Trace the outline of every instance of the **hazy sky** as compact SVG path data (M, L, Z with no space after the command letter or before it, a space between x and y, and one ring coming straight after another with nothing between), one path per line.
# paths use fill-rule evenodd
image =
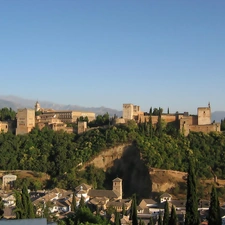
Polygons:
M26 98L52 101L57 103L74 104L84 106L104 106L122 110L122 103L133 103L141 106L141 110L149 110L150 106L155 107L163 107L165 112L168 106L171 112L180 111L196 112L197 106L207 106L209 100L211 103L212 111L225 109L225 0L219 0L110 0L0 0L0 95L15 95Z

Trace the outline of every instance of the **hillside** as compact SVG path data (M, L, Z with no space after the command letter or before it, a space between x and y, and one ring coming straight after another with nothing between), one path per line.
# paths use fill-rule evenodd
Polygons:
M82 170L87 166L93 164L95 167L100 168L107 172L110 171L110 177L117 176L123 179L123 186L126 190L124 195L129 196L130 193L135 192L143 198L153 197L153 198L158 196L158 193L167 192L173 195L174 198L183 199L186 197L186 181L187 173L173 170L168 170L153 168L146 168L145 164L141 158L140 153L137 148L129 144L125 144L114 147L102 152L97 156L90 160L90 161L83 165ZM214 178L210 179L203 179L199 180L198 187L200 193L203 189L204 190L201 194L202 198L209 198L209 194L211 190L211 185L215 184L217 188L221 189L223 191L225 184L225 180L218 179L216 185L214 182ZM221 200L225 200L223 196L221 194Z

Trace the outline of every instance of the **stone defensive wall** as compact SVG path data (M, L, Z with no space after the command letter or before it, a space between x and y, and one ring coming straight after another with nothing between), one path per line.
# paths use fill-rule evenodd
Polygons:
M190 131L198 132L202 132L207 133L215 131L220 131L220 124L216 123L215 124L203 125L190 125L189 127Z

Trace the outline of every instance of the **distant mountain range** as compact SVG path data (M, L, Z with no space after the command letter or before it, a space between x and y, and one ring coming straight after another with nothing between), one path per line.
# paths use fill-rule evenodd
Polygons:
M110 116L116 115L119 117L123 116L122 115L122 111L104 107L86 107L75 105L69 105L59 104L47 101L40 101L41 107L46 108L51 108L57 110L75 110L80 111L95 112L97 116L98 115L101 115L107 112L108 112ZM36 100L20 98L20 97L9 95L11 96L0 96L0 108L6 107L10 108L10 106L13 110L17 110L19 108L23 108L25 107L30 108L34 108L34 107ZM220 122L222 121L220 120L225 118L225 111L216 111L212 113L212 121Z
M109 108L103 107L86 107L75 105L69 105L59 104L47 101L41 101L39 102L42 108L51 108L55 110L74 110L78 111L95 112L97 116L98 115L101 115L108 112L110 116L114 116L115 114L119 117L123 116L122 115L122 111L117 110ZM11 96L0 96L0 108L6 107L10 108L10 106L13 110L17 110L19 108L34 108L34 106L36 102L36 100L20 98L20 97L9 95Z

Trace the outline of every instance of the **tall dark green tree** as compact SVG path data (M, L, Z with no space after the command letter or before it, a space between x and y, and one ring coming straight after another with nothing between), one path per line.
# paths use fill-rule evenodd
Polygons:
M4 204L1 197L0 198L0 219L3 218L4 212Z
M85 207L85 201L83 196L81 196L79 204L79 208L81 208Z
M140 218L139 223L139 225L145 225L144 220L143 222Z
M23 210L21 198L21 194L17 191L16 190L14 194L15 198L16 206L14 210L14 212L16 215L16 219L22 219L23 217Z
M158 221L158 225L163 225L162 218L161 214L160 216L159 214Z
M126 210L125 205L123 202L122 211L122 215L125 215L126 214Z
M121 224L120 219L120 215L116 210L115 213L115 219L114 224L116 225L120 225Z
M211 225L221 225L222 223L220 211L220 204L218 198L216 189L214 185L213 185L211 193L210 205L209 210L208 224Z
M163 221L163 225L168 225L169 223L169 204L167 200L164 206L164 214Z
M153 134L153 130L152 117L152 108L151 106L149 113L149 126L150 138L152 139Z
M76 197L74 192L73 194L71 206L71 212L72 210L75 214L76 210Z
M177 219L176 210L174 206L172 206L171 215L169 219L169 225L177 225Z
M24 183L23 185L22 190L22 197L21 195L23 210L24 214L23 217L26 218L35 218L34 209L32 202L31 202L27 187Z
M192 159L189 159L188 177L187 180L187 191L186 210L185 221L185 225L199 225L199 221L198 206L198 202L196 186L196 182L195 169L194 164Z
M162 118L161 120L162 110L163 112L162 108L159 107L158 119L157 126L157 133L158 137L161 137L162 135Z
M136 195L137 194L133 194L132 199L131 212L130 216L130 220L132 220L132 225L138 225L137 210Z
M150 217L148 224L149 225L154 225L152 217Z

